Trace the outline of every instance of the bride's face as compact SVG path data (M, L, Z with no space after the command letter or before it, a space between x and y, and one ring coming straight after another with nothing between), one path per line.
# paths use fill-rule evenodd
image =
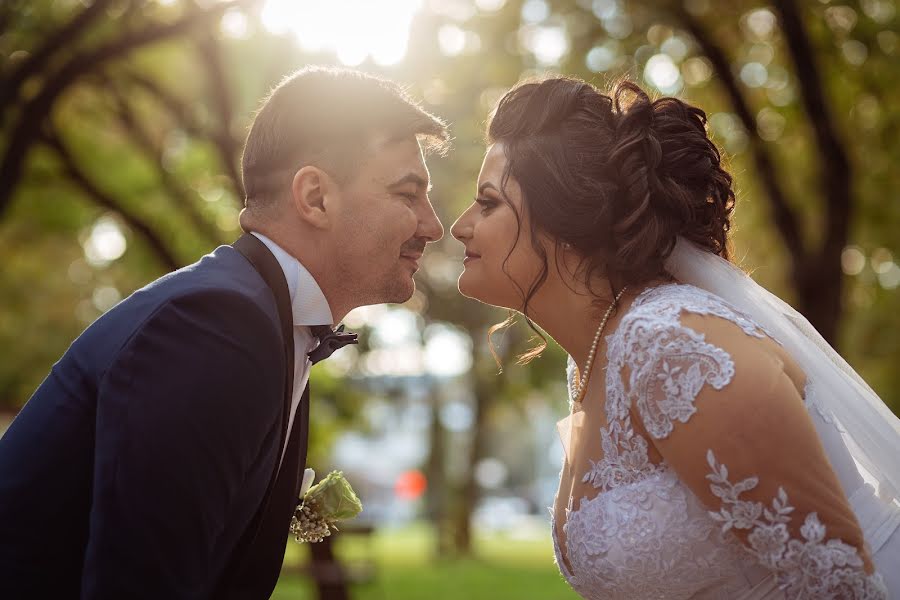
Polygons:
M451 228L452 235L466 246L464 271L457 282L462 295L493 305L522 311L525 295L540 272L543 261L533 248L528 217L524 208L521 190L517 181L511 177L501 184L507 162L502 143L498 142L488 148L477 182L475 201L458 219Z

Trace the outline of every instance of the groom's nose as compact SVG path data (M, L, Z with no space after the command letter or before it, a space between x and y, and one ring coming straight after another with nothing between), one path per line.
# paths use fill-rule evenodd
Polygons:
M419 220L419 230L417 233L418 237L424 238L430 242L434 242L440 240L444 234L444 229L442 224L436 214L431 203L427 202L424 211Z

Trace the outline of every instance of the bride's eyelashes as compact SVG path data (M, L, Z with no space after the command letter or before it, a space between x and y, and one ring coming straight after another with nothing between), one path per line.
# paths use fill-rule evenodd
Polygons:
M473 201L481 207L481 213L484 214L488 213L489 211L497 206L498 202L485 198L476 196Z

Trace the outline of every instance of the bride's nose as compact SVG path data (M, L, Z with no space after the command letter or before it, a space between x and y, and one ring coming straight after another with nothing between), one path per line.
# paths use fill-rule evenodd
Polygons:
M470 209L467 209L453 224L450 230L452 236L459 241L463 242L471 237L473 228L470 217Z

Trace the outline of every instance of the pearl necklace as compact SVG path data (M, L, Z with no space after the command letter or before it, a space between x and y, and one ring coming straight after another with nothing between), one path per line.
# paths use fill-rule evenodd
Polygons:
M620 292L616 295L614 300L609 307L600 323L593 340L585 366L584 371L570 387L570 392L576 404L580 404L583 399L583 395L586 390L586 385L588 381L601 335L614 309L625 292L628 286L624 286Z

